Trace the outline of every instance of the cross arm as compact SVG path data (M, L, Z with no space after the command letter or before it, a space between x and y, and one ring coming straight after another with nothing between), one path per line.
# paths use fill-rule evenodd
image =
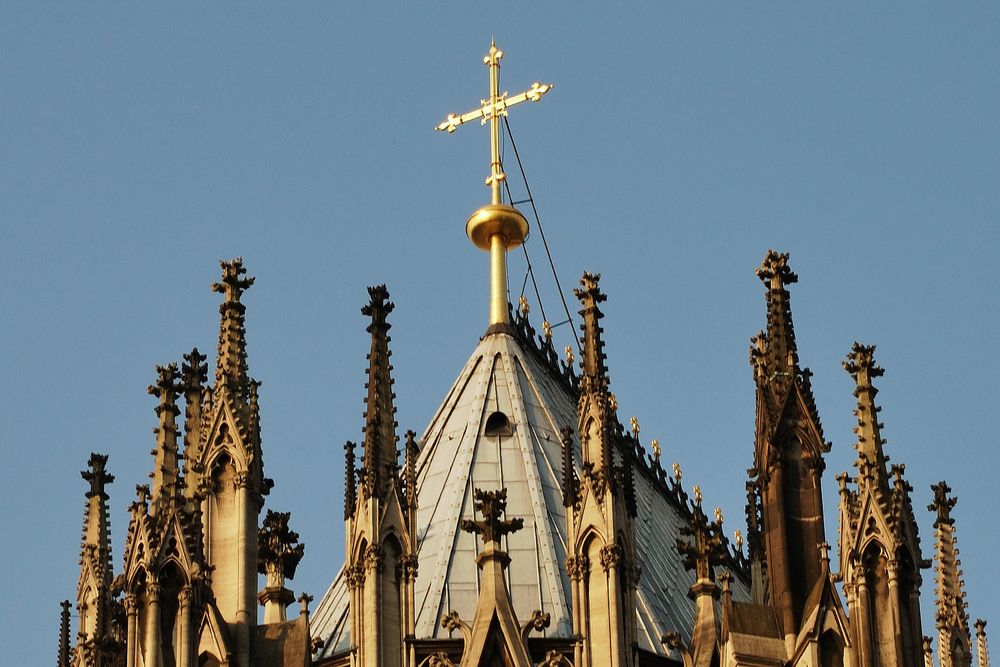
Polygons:
M495 101L485 100L483 106L479 108L460 115L449 114L443 122L436 126L436 130L452 133L461 125L474 120L481 119L484 124L486 119L494 115L498 116L505 115L508 108L526 101L538 102L543 95L553 88L553 84L541 84L536 82L528 89L510 97L505 94Z

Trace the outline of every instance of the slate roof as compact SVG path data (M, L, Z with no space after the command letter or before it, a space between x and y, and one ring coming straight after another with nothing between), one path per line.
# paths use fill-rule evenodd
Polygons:
M576 396L572 386L522 331L489 333L479 343L424 433L417 464L418 498L417 526L419 566L415 592L416 638L449 638L438 622L442 615L454 610L464 619L472 619L478 595L478 570L474 560L481 546L474 535L459 530L462 518L473 518L473 488L508 488L507 517L523 517L524 529L503 538L511 560L507 577L516 614L523 622L537 608L551 614L552 622L544 636L565 637L571 636L570 583L565 571L566 528L560 481L561 461L560 428L577 424ZM694 574L685 571L674 545L686 520L682 504L668 500L663 483L640 461L635 479L638 511L636 522L637 544L642 570L638 595L638 640L640 648L663 655L668 651L659 640L666 631L675 630L688 640L695 608L686 595ZM325 640L318 658L333 656L349 648L347 587L340 571L311 617L312 636ZM511 436L484 434L487 418L496 411L504 413L513 425ZM746 588L737 577L732 590L737 600L750 598ZM575 459L579 473L580 443L575 436Z

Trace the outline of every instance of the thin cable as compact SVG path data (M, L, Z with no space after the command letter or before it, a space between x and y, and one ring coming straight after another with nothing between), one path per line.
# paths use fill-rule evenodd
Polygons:
M511 132L508 121L506 116L504 116L504 122L511 145L517 161L531 206L541 237L563 307L569 321L572 323L572 316L569 309L558 277L547 241L537 211L516 145ZM575 326L570 326L579 351L583 349L579 339ZM508 184L508 197L510 198Z
M540 294L534 274L531 262L527 252L526 243L521 244L527 266L527 269L519 297L523 295L527 280L530 276L543 321L547 321L543 303L541 299ZM505 179L503 184L507 194L508 201L512 201L512 196L510 190L509 182ZM501 170L502 168L502 159L501 161Z

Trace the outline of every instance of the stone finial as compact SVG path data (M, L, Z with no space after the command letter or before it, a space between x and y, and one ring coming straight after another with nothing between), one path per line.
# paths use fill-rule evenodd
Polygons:
M951 511L957 503L957 498L948 496L952 490L945 481L941 481L931 487L934 497L933 501L928 506L928 510L936 513L934 525L943 524L953 525L954 520L951 516Z
M109 497L106 491L106 485L112 483L115 477L106 471L106 466L109 456L95 453L91 453L88 463L89 469L81 472L81 477L91 485L86 495L87 498L99 497L103 500L108 500Z
M299 542L299 534L289 528L290 513L282 513L268 510L258 535L258 572L267 576L268 586L280 587L284 586L285 579L293 579L297 566L304 554L304 545Z
M244 277L247 272L243 265L242 256L229 261L221 260L220 264L222 271L221 281L212 285L212 291L224 294L225 303L238 303L243 293L254 284L255 278L251 277Z
M756 275L771 289L780 289L786 285L796 283L798 278L788 265L789 253L779 253L769 248L761 264L755 271Z
M638 438L640 431L640 425L637 416L632 416L629 421L631 430L633 437Z
M934 667L932 641L932 637L928 636L922 636L922 650L924 658L924 667Z
M503 536L517 531L523 528L523 518L516 518L508 520L501 520L500 516L505 513L507 501L507 492L505 488L494 491L486 491L478 488L474 490L475 508L483 516L483 520L472 520L464 519L461 524L461 530L480 535L486 544L498 545Z
M299 597L298 600L300 604L300 615L308 617L309 613L309 605L314 599L314 597L303 592Z
M721 510L715 510L715 521L710 523L702 508L700 487L694 486L695 502L687 525L681 528L681 534L692 540L677 539L676 547L682 558L686 569L694 570L698 581L714 579L714 567L722 563L726 557L725 540L722 529L722 517Z
M683 474L681 467L678 462L674 462L671 466L675 482L678 484L681 482Z

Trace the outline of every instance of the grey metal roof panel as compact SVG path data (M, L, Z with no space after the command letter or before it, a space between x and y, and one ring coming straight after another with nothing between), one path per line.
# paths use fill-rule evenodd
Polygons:
M537 608L551 614L552 623L545 636L570 637L570 583L565 572L566 528L561 489L561 427L577 425L576 398L553 372L512 336L497 332L482 339L425 431L418 461L418 574L415 587L416 637L437 638L450 636L439 625L440 616L454 610L464 619L472 619L480 586L475 558L481 546L476 537L458 529L462 519L473 518L473 488L508 488L507 516L523 518L525 528L504 538L511 559L507 577L516 614L524 621ZM677 630L688 640L694 607L686 594L693 577L684 570L674 544L686 519L655 485L655 479L636 473L637 516L636 535L642 571L637 612L640 647L659 654L668 652L659 640L667 630ZM312 616L312 635L326 640L321 656L333 655L349 647L346 583L339 573ZM513 426L511 436L488 436L483 432L488 415L498 410L506 414ZM736 599L749 598L737 580L733 585ZM579 473L580 441L574 436L577 469Z

